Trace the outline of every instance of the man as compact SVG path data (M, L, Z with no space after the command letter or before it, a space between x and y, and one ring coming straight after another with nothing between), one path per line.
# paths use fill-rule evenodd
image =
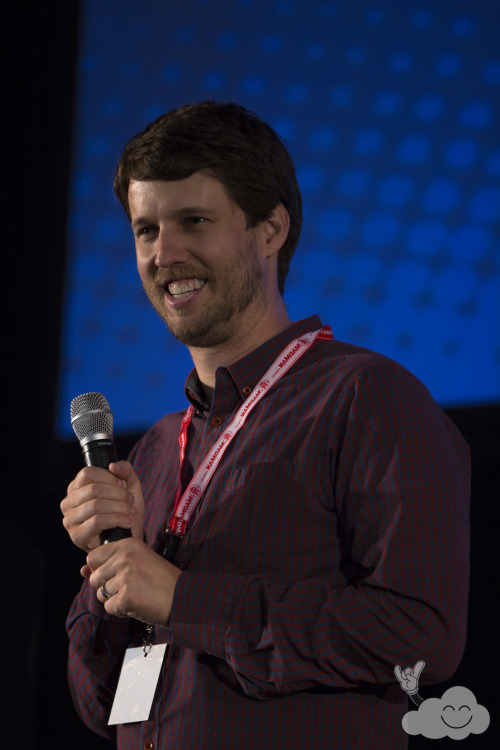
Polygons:
M115 189L134 231L139 274L148 297L175 337L187 345L195 366L186 384L189 412L167 415L150 429L134 449L130 462L113 463L109 470L87 467L77 475L61 505L65 526L75 544L89 554L81 572L85 580L68 616L70 684L76 707L89 728L116 741L119 748L336 748L401 748L407 745L401 722L408 701L394 676L394 665L426 660L426 681L445 680L455 671L464 649L468 579L468 451L464 441L418 380L396 363L370 351L334 340L317 317L291 324L282 296L287 270L301 229L301 200L291 159L275 131L238 105L206 102L163 115L126 145L115 177ZM107 726L125 649L140 646L147 633L152 645L168 643L149 719ZM132 530L132 538L99 546L99 533L114 526Z

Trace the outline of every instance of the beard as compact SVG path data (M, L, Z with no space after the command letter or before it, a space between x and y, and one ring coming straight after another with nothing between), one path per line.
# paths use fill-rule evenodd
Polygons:
M187 266L168 269L159 269L154 282L143 286L151 303L174 337L188 347L207 348L223 345L237 336L241 325L252 325L251 317L244 322L244 313L248 311L254 314L265 308L264 276L258 261L252 237L239 254L235 255L218 270L209 272L204 268L198 268ZM186 277L204 279L210 293L210 297L205 304L177 310L170 310L165 303L166 283Z

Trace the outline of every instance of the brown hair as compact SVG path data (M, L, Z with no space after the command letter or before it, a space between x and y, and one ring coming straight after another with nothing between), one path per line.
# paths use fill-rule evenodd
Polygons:
M278 264L278 285L282 295L291 257L298 243L302 222L302 202L292 159L279 135L268 125L257 118L255 114L236 104L206 101L196 105L187 105L159 117L142 132L130 139L123 152L115 174L114 190L129 218L128 192L130 181L175 180L183 179L200 170L207 169L221 182L230 197L246 215L248 229L269 218L276 205L282 202L290 217L289 234L279 253Z

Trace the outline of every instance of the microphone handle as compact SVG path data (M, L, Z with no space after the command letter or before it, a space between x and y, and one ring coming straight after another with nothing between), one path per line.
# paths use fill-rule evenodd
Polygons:
M111 439L99 439L86 443L82 448L85 461L87 466L93 466L108 469L111 462L117 462L117 456L114 441ZM130 529L125 529L118 527L111 529L103 530L100 535L100 543L104 544L126 538L131 537L132 534Z

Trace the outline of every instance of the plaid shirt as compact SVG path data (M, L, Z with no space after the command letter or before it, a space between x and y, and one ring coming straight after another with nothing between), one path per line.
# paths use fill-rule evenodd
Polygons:
M176 563L183 571L176 586L169 628L156 627L156 641L169 643L149 721L110 727L106 726L125 648L142 644L145 625L108 616L86 581L71 608L67 624L70 641L69 674L73 700L83 720L93 730L116 741L119 748L231 750L328 748L332 750L394 749L408 746L401 721L409 702L394 675L394 665L408 666L425 659L421 684L449 679L464 650L469 568L469 459L467 446L453 424L431 398L426 388L400 365L379 354L338 341L317 341L278 383L270 389L231 444L215 474L177 552ZM187 381L186 394L195 407L182 474L184 486L253 386L291 339L321 326L318 317L298 322L231 366L218 369L212 405L202 402L194 372ZM141 479L146 500L146 533L150 545L158 550L172 510L179 476L178 436L183 413L164 416L139 442L130 457Z

